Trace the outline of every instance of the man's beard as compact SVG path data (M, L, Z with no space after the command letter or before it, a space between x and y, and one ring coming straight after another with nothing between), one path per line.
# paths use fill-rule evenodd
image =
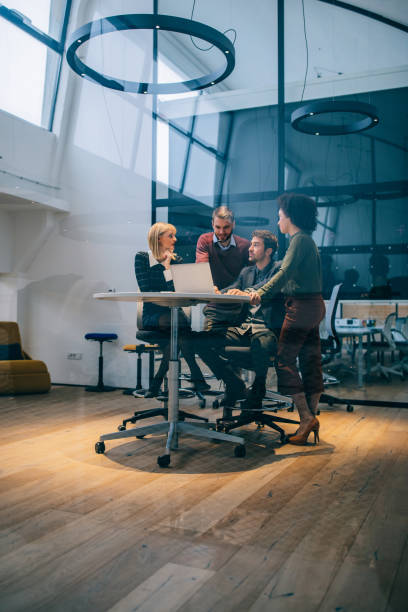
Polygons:
M223 238L222 239L217 236L216 236L218 241L222 243L229 242L231 239L232 231L227 237Z

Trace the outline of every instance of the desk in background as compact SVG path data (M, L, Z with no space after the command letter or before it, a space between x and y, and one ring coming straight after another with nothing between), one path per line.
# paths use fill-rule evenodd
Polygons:
M362 320L366 320L370 319L375 320L377 324L383 324L387 316L392 313L396 312L397 317L401 317L408 316L408 300L344 300L340 299L338 305L336 316L338 318L354 318Z
M340 338L352 338L353 343L356 339L358 344L357 355L357 370L358 386L363 387L363 377L365 372L368 378L370 372L371 350L371 342L375 333L381 333L381 327L347 326L336 325L336 332ZM367 369L364 373L363 345L363 340L365 336L367 344Z

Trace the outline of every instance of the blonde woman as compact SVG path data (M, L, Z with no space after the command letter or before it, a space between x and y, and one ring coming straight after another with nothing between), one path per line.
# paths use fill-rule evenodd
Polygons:
M181 262L181 258L175 254L174 250L176 241L176 229L172 224L157 222L150 229L148 235L149 252L138 252L135 257L135 272L140 291L145 292L174 291L174 287L170 270L170 266ZM196 362L192 341L193 337L187 320L182 310L179 310L179 343L182 354L188 364L191 374L191 380L195 390L204 390L209 388ZM170 332L170 309L153 303L143 303L143 328ZM170 353L170 339L162 346L163 356L161 364L145 397L154 397L158 395L163 378L167 371Z

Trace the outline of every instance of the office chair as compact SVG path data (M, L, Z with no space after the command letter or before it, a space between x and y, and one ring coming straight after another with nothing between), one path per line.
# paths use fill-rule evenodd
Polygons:
M326 307L326 313L324 319L320 322L319 330L322 358L322 367L331 362L336 357L341 355L341 343L335 328L335 320L337 307L339 299L339 293L342 283L339 283L333 287L331 295ZM323 393L320 398L319 403L326 403L331 406L337 403L346 406L348 413L354 410L352 403L347 400L342 400L328 394ZM336 384L340 384L340 380L333 376L323 372L323 382L325 386ZM319 409L316 414L321 414Z
M320 343L321 341L322 363L323 367L330 362L337 356L341 356L341 343L335 328L335 320L339 297L339 293L342 283L339 283L333 287L329 301L326 306L326 314L319 327ZM319 404L325 403L331 406L336 404L341 405L345 405L347 412L353 412L354 408L353 406L354 400L341 399L331 395L323 393L320 398ZM325 386L332 384L341 384L338 379L327 374L323 373L323 381ZM319 409L316 414L321 414Z
M319 330L322 358L322 365L323 367L341 355L341 343L335 328L335 318L339 297L339 293L342 283L339 283L333 287L329 301L326 307L326 313L324 319L320 322ZM323 380L324 386L335 385L340 383L339 379L332 375L324 371L323 372Z
M142 318L143 310L143 302L137 302L137 327L136 338L142 342L144 346L154 347L153 350L162 352L164 348L169 342L169 334L156 330L144 330ZM129 423L134 424L139 420L160 416L167 420L168 414L167 378L165 376L163 392L158 395L155 399L162 402L164 406L151 409L146 409L134 412L133 416L123 420L118 427L118 431L124 431ZM201 392L191 389L179 388L179 397L182 399L191 398L197 396L200 402L200 407L205 407L205 399ZM184 420L187 418L208 422L207 418L180 410L179 415L180 420ZM140 389L135 390L133 394L136 398L142 398L146 390ZM153 374L152 369L152 360L150 360L149 373L149 383ZM139 368L141 368L141 354L140 356ZM137 386L141 387L140 378Z
M403 379L408 371L408 326L406 318L397 318L396 313L390 313L387 317L384 323L384 327L381 331L382 341L372 343L372 347L377 348L377 364L371 369L371 373L378 372L390 382L392 374L399 376ZM385 353L387 350L391 352L392 360L391 365L385 366ZM399 360L395 362L395 353L399 356Z
M164 347L168 344L170 340L169 333L158 330L145 330L143 327L143 303L138 301L137 310L137 329L136 338L143 341L146 344L156 345L156 351L163 352ZM185 399L195 397L199 398L199 408L205 408L206 404L206 400L204 396L204 392L191 388L183 388L180 383L179 392L179 397ZM164 376L164 387L163 392L157 397L162 398L167 392L167 378ZM188 320L191 319L191 308L182 308ZM189 380L189 377L184 374L180 374L179 380ZM141 391L138 393L133 393L136 397L143 393ZM181 368L178 369L181 373Z
M279 417L274 414L265 414L265 412L272 412L276 413L278 409L288 408L289 410L293 410L293 402L291 398L269 390L268 389L266 395L262 402L262 407L258 409L252 409L240 408L240 413L236 415L232 414L236 407L226 406L223 407L223 414L221 418L216 419L216 430L227 433L232 429L246 425L254 422L260 429L266 425L278 432L282 443L286 442L286 433L277 423L299 424L299 421ZM254 373L254 365L252 361L251 351L250 347L226 346L224 350L225 357L235 366L249 371ZM272 357L270 365L274 366L274 360Z
M399 363L397 365L397 369L402 371L405 377L405 373L408 372L408 317L396 317L395 326L393 332L393 336L396 346L397 350L399 351L400 359Z

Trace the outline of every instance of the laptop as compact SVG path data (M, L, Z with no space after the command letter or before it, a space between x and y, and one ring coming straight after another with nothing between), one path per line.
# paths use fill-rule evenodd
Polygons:
M200 263L193 263L172 265L170 268L172 275L174 285L176 293L207 293L214 294L214 284L209 263L207 262Z

